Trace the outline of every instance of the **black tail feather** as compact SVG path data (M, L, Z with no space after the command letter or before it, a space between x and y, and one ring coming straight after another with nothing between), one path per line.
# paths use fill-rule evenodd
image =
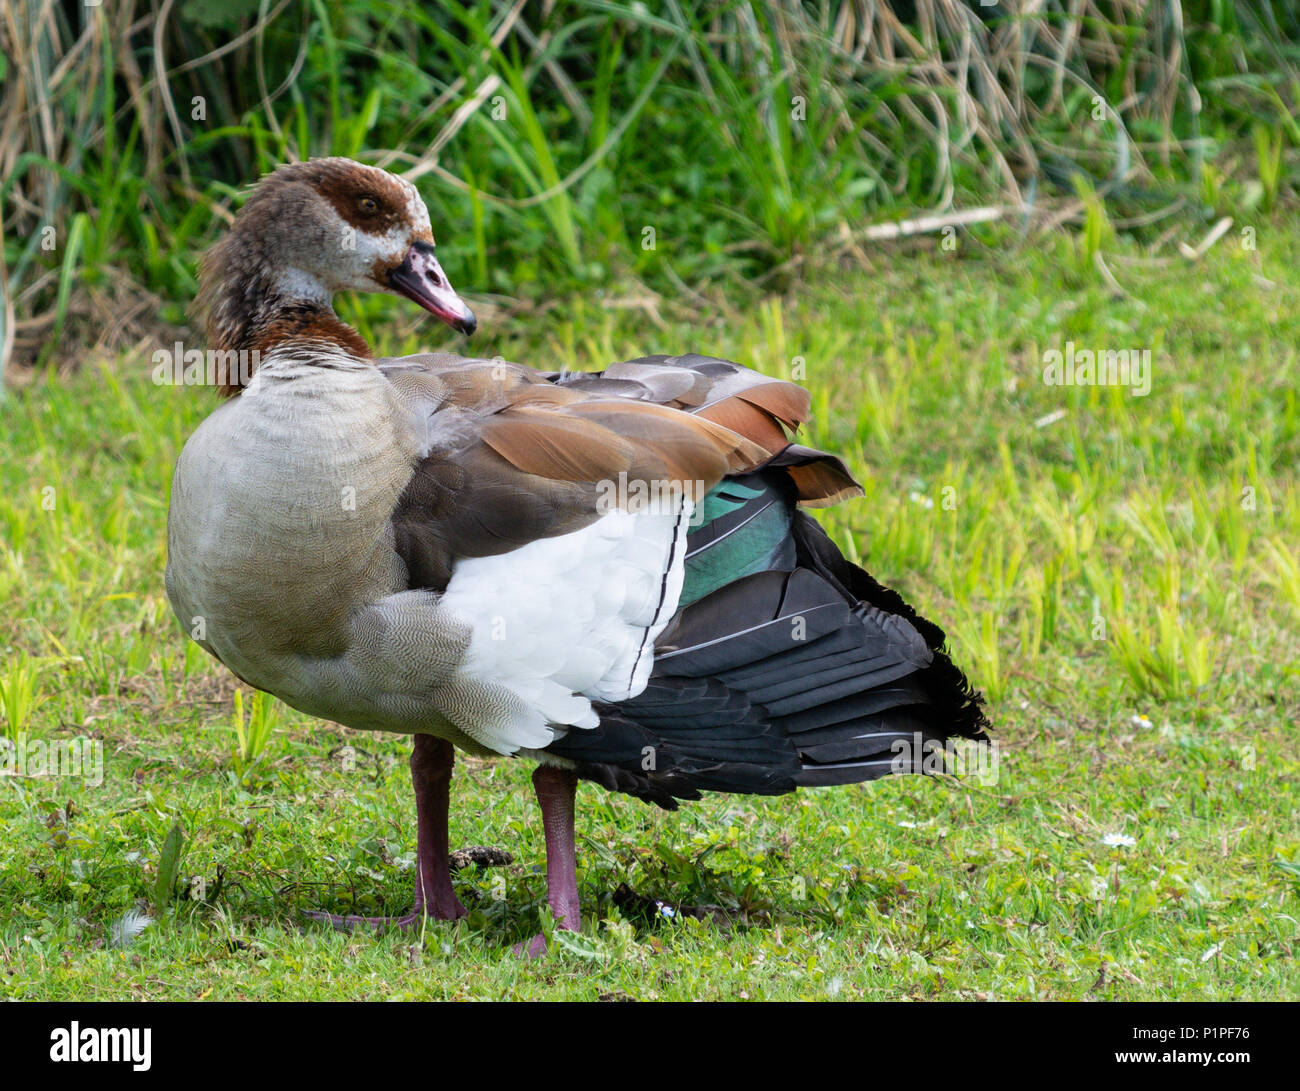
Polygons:
M727 522L691 534L706 549L728 538L721 532L749 526L778 498L788 509L789 543L766 554L773 567L741 576L684 604L657 643L654 675L643 694L617 706L597 705L602 722L595 729L571 731L547 750L570 760L582 776L669 808L704 791L777 794L803 787L853 783L900 772L928 772L937 766L925 753L953 736L987 741L983 699L947 655L943 630L917 613L902 597L844 558L815 520L796 508L785 468L775 465L743 478L746 487L724 497Z

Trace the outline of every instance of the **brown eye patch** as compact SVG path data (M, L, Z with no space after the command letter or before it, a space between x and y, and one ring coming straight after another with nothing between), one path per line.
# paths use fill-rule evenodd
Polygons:
M369 171L354 164L348 165L353 169L335 168L322 164L319 177L313 180L317 191L331 203L343 220L358 229L374 234L381 234L407 221L407 194L403 186L395 179L376 171Z
M382 196L372 191L362 191L351 200L353 212L350 217L345 214L345 218L350 220L358 227L373 231L384 231L394 225L400 217L391 203Z

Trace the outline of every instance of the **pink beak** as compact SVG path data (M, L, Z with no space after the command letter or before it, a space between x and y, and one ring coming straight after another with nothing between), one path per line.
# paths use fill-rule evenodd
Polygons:
M388 273L389 286L396 292L407 297L448 325L466 335L473 334L478 323L473 313L452 288L435 255L434 248L430 243L414 242L401 264Z

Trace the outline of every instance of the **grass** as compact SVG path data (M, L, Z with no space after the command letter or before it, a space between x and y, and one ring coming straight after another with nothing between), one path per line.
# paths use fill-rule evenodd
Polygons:
M88 341L123 349L153 335L157 314L179 326L194 290L193 257L222 227L239 189L280 162L335 153L419 176L450 267L472 269L480 290L545 299L625 281L672 298L709 288L779 290L827 255L859 255L862 230L876 221L993 203L1027 215L1078 218L1077 188L1090 185L1137 229L1155 237L1175 212L1196 220L1287 201L1300 151L1300 22L1289 4L1254 0L1051 0L1025 5L944 2L683 0L664 5L598 0L512 6L495 0L299 0L73 5L17 0L0 21L0 365L49 365Z
M962 236L955 252L924 246L870 256L871 268L819 279L740 311L717 310L665 324L585 295L512 325L487 323L473 350L539 364L588 367L647 352L698 348L802 380L815 394L809 441L844 454L868 495L824 516L837 542L947 627L956 658L989 693L1000 753L997 779L907 779L765 799L713 796L672 816L584 784L579 791L579 855L585 931L536 965L515 959L508 948L545 920L541 826L522 763L460 760L453 786L452 844L502 846L514 865L456 873L470 919L404 936L340 936L301 919L299 908L401 912L411 897L415 828L402 739L350 731L244 695L176 626L162 590L168 484L176 452L215 401L208 390L152 386L147 355L35 382L2 403L0 465L0 635L5 733L27 745L87 738L103 744L103 779L0 777L0 995L13 998L798 998L1277 999L1296 995L1300 857L1296 712L1300 691L1300 399L1300 230L1279 220L1259 222L1253 251L1231 234L1198 262L1150 260L1123 236L1059 234L1021 250L996 232ZM1044 352L1077 347L1152 349L1152 391L1043 384ZM346 312L378 335L388 311L373 300ZM406 352L441 335L425 325L380 347ZM1098 273L1097 245L1122 293Z

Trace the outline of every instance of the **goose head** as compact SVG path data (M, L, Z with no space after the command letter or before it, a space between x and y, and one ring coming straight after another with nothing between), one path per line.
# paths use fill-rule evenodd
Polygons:
M200 267L199 314L204 318L210 347L217 350L256 350L262 353L292 337L331 341L356 355L371 355L363 339L334 315L332 300L339 291L383 292L405 296L462 334L473 333L476 317L452 288L437 259L427 210L414 185L394 174L344 158L324 158L283 166L259 181L236 216L228 234L205 255ZM238 383L224 383L225 393L238 393Z

